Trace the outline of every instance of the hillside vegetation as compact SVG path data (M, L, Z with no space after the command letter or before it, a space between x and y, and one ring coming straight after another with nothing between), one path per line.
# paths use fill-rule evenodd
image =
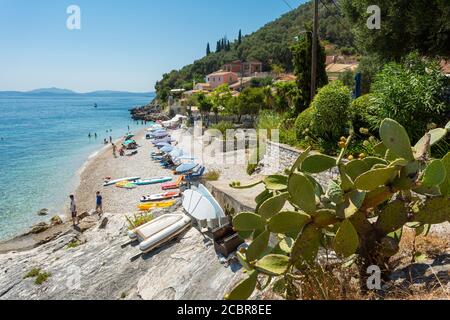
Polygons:
M221 68L223 64L237 59L248 60L255 59L263 62L264 71L270 70L271 65L276 64L281 66L288 71L293 71L292 56L290 46L295 42L295 38L303 34L306 29L310 28L313 12L313 5L309 2L269 23L254 33L242 37L241 43L237 40L231 43L228 49L212 53L179 70L175 70L163 75L163 79L156 84L157 96L160 100L166 100L171 89L176 88L192 89L192 80L203 82L206 75ZM320 37L327 42L334 44L340 48L353 50L353 37L350 31L350 27L346 28L347 24L343 19L337 20L337 9L330 4L326 8L321 5L320 10L321 21L320 26ZM239 30L235 30L237 36Z

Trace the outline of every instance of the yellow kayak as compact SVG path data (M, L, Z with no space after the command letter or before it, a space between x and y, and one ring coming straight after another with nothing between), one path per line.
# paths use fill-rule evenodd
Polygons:
M129 189L133 189L137 187L135 183L127 181L123 181L123 182L116 183L116 187L121 188Z
M163 202L145 203L138 205L138 208L142 211L146 211L151 209L160 208L167 208L173 206L175 203L175 201L167 201Z

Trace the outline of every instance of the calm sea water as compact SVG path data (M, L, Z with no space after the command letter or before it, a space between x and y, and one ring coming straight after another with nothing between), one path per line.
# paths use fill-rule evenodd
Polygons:
M34 223L48 219L37 216L37 211L46 207L54 214L62 211L66 203L68 194L74 191L77 181L77 173L89 156L103 146L103 139L111 136L115 139L124 136L129 125L132 131L141 128L141 124L132 121L128 110L135 106L148 103L153 97L149 95L100 96L92 97L82 95L60 96L51 95L43 96L9 95L0 97L0 239L6 239L25 230ZM97 133L98 138L88 138L89 133ZM96 102L99 108L93 108Z

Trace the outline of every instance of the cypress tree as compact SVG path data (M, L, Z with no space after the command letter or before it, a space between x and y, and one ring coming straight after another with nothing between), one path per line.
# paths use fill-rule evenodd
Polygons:
M206 55L209 55L211 53L210 46L209 42L208 41L206 51Z
M242 42L242 32L240 28L238 38L238 44L239 46Z

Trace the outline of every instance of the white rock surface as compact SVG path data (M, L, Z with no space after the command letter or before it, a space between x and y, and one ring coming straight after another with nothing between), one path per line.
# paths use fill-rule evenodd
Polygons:
M128 239L124 216L105 214L109 221L105 229L97 229L100 222L92 229L81 235L73 230L51 242L26 252L13 252L0 255L0 299L35 299L39 300L54 299L84 299L88 300L107 299L186 299L190 300L201 299L222 299L227 290L242 277L241 272L221 265L212 245L197 230L192 228L178 239L149 254L138 256L140 252L136 244L121 248ZM52 274L42 285L36 285L33 278L23 279L32 268L39 268ZM67 244L78 237L88 241L75 248L67 249Z

